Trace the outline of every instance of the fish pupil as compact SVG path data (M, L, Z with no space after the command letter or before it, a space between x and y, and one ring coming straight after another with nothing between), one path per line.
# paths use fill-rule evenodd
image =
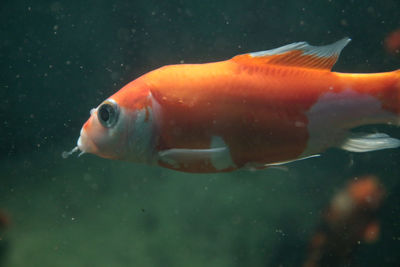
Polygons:
M109 120L110 116L110 114L108 108L105 106L103 106L100 110L100 116L103 121L106 122Z

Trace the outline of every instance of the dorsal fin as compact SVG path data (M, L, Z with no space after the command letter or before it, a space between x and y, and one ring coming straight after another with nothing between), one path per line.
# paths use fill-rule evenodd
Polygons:
M346 37L332 44L324 46L314 46L310 45L306 42L298 42L290 44L277 48L269 50L239 55L233 58L233 60L238 61L244 60L248 62L251 61L260 63L287 66L294 66L307 68L322 69L330 70L336 62L342 50L352 39Z

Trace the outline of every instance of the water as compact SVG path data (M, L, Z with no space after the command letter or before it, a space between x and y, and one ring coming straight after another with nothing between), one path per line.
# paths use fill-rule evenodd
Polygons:
M205 175L181 173L150 166L105 160L89 155L62 159L61 153L74 147L82 123L88 118L90 110L126 83L146 72L166 64L211 62L226 59L238 54L273 48L296 41L307 41L314 45L331 43L347 35L354 40L346 47L334 69L343 72L377 72L399 69L400 57L386 52L382 44L388 33L400 27L399 1L289 1L203 1L199 2L169 1L89 1L82 3L66 1L4 1L0 3L0 80L1 118L0 144L1 154L0 213L10 221L0 225L0 265L8 266L300 266L306 260L309 243L319 224L321 215L335 194L346 185L348 180L367 174L378 176L386 191L386 198L377 215L380 222L380 238L370 245L362 240L355 246L352 266L399 266L399 191L399 149L357 154L331 149L320 157L290 164L288 171L277 169L252 172L243 170L231 173ZM382 131L399 138L400 129L393 126L369 126L361 130Z

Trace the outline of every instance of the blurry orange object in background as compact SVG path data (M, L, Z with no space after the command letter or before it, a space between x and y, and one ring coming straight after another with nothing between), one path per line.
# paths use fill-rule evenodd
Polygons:
M385 47L386 49L389 53L398 54L400 53L400 29L397 29L389 34L385 39Z

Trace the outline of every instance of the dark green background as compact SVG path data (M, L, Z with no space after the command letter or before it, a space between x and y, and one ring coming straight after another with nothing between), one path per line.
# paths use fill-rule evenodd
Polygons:
M400 27L400 2L396 0L371 1L146 1L15 1L1 0L0 5L0 158L0 209L6 210L12 219L12 224L5 234L8 248L5 266L279 266L298 266L304 257L307 243L318 220L319 214L337 189L343 186L349 178L370 173L379 175L389 194L382 211L382 237L377 243L369 246L361 245L355 257L361 266L399 266L399 169L400 149L361 154L352 154L332 149L319 158L290 165L288 172L273 170L255 172L241 171L229 174L197 175L179 173L159 168L104 160L93 156L61 160L60 153L75 146L81 125L89 117L89 110L130 81L144 73L160 66L182 62L195 63L223 60L238 54L273 48L296 41L307 41L314 45L330 43L348 35L353 40L344 50L334 70L346 72L381 72L400 68L400 58L385 52L383 42L388 33ZM371 126L363 130L384 131L400 139L400 129L388 126Z

